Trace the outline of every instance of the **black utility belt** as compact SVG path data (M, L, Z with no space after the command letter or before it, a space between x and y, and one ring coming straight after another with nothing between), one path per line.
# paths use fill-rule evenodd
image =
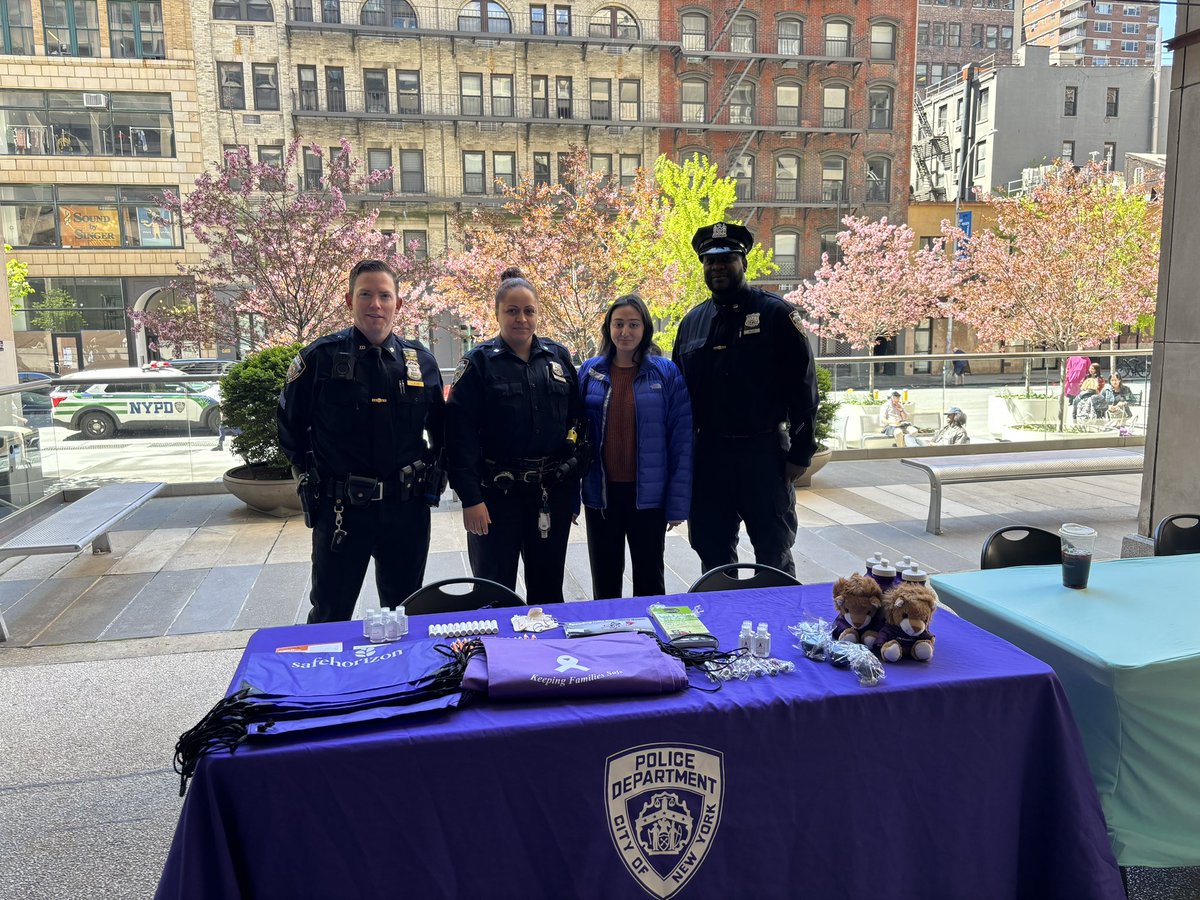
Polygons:
M483 481L484 486L493 486L505 489L515 484L541 484L557 471L562 461L548 458L519 460L506 464L485 460L485 471Z
M426 464L420 462L414 465L414 471L396 479L377 479L365 476L350 475L342 479L322 479L322 496L344 501L353 506L358 506L380 501L402 501L410 499L422 492L424 488L423 472Z

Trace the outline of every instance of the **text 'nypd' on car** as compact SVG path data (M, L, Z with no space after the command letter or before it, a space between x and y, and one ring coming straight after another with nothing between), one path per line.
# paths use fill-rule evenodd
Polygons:
M217 434L221 419L219 407L220 397L218 384L188 381L188 374L170 367L149 365L141 368L127 368L88 370L61 377L51 394L54 421L93 439L110 438L119 430L139 430L182 427Z

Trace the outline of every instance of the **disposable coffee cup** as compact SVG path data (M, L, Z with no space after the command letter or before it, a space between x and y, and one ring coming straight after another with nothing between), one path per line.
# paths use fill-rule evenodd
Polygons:
M1066 523L1059 528L1059 535L1061 540L1062 582L1065 587L1073 589L1082 589L1087 587L1097 532L1090 527L1073 523Z

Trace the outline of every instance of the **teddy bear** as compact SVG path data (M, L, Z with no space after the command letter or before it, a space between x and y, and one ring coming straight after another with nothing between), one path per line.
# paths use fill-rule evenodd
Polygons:
M935 637L929 630L929 625L936 608L938 598L935 591L927 584L915 582L903 582L887 591L883 598L883 610L885 623L878 636L874 648L885 662L895 662L907 655L922 662L932 659Z
M874 645L879 631L884 624L882 610L883 594L877 582L870 576L856 574L836 580L833 587L833 598L838 615L834 622L832 633L833 639L854 643L861 643L869 648Z

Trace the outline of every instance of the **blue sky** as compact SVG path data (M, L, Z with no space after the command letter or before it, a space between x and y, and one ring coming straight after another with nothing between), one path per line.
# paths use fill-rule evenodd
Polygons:
M1160 7L1161 40L1167 40L1174 36L1176 21L1176 6L1173 4L1162 4ZM1170 64L1171 60L1171 54L1164 49L1163 54L1163 64Z

